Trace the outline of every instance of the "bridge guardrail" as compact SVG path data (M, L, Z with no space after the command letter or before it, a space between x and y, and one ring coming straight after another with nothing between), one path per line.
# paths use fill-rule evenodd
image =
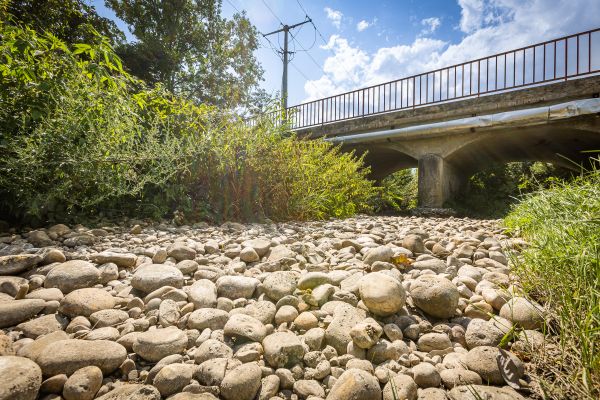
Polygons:
M395 111L420 107L474 97L567 80L600 73L600 28L582 32L535 44L400 79L347 92L289 107L286 112L291 129L299 129ZM281 111L269 114L268 118L281 119Z

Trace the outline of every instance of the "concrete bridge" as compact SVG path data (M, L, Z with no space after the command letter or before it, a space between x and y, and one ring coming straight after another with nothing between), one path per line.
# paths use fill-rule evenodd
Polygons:
M420 207L440 207L464 188L470 176L492 164L514 161L539 160L574 168L594 154L585 151L600 151L600 28L437 70L295 106L288 109L293 128L299 136L324 137L350 151L367 152L366 161L372 168L373 177L378 179L403 168L418 168Z

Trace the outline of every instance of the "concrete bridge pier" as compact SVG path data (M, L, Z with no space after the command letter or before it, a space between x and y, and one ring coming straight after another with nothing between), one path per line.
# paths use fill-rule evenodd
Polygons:
M419 207L434 208L442 208L445 202L456 195L465 186L466 180L458 170L441 156L437 154L424 154L418 160L418 203Z

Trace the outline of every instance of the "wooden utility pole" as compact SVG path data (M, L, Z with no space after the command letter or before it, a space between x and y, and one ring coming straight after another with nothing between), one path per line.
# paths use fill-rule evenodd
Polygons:
M283 63L282 85L281 89L282 105L284 112L287 108L288 88L288 69L289 55L293 53L288 50L288 35L290 30L298 27L304 24L312 22L312 21L308 16L304 21L290 26L286 24L282 28L272 32L263 35L265 38L270 35L276 34L284 31L284 43L283 48L281 51L283 55L282 59Z

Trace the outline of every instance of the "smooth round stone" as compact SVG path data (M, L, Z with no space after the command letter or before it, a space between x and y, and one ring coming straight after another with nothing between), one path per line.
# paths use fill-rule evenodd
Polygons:
M300 277L298 281L297 287L301 290L312 289L316 288L318 286L325 284L331 284L332 280L327 273L319 272L308 272Z
M63 388L63 397L67 400L92 400L102 385L102 381L103 377L102 372L97 366L88 366L80 369L74 372L67 380Z
M86 332L85 336L81 339L90 340L105 340L116 341L120 338L120 334L118 329L113 327L103 327Z
M212 308L202 308L192 312L189 316L187 326L191 329L197 329L201 331L207 328L214 330L223 329L229 318L229 313L223 310Z
M466 386L462 385L454 388L448 392L448 395L451 400L478 400L482 399L499 400L525 400L525 398L513 389L509 387L497 387L482 385L472 385Z
M318 318L311 312L306 311L299 314L297 318L294 319L294 324L298 329L303 330L307 330L318 327Z
M221 396L227 400L252 400L257 394L261 384L262 370L256 363L248 363L237 367L226 373L220 387Z
M250 299L252 296L259 282L256 278L241 276L231 276L227 275L219 278L216 283L217 287L217 292L219 297L225 297L234 300L241 298L245 298Z
M189 364L170 364L165 366L161 369L153 380L153 384L165 398L182 390L185 386L189 384L191 380L194 366Z
M163 264L148 264L138 268L134 274L131 281L131 286L145 293L149 293L164 286L171 286L177 288L181 288L183 284L183 275L181 271L174 266Z
M304 355L305 351L298 336L291 332L287 331L288 332L277 332L265 337L262 343L264 351L264 357L268 364L275 368L281 368L301 361Z
M112 309L115 305L115 299L109 293L104 290L95 288L86 288L76 290L66 295L60 303L59 312L73 318L77 316L83 316L88 317L95 312L106 309Z
M270 240L260 239L250 239L252 240L243 241L242 246L246 247L250 247L253 248L260 257L265 256L268 252L271 245L271 241Z
M431 332L421 336L418 341L418 350L425 352L429 352L433 350L444 350L452 346L450 339L447 334L443 333Z
M266 328L261 321L248 315L242 314L233 314L226 323L223 329L226 336L241 338L249 341L260 342L264 339L267 334Z
M122 310L110 309L106 309L95 312L90 315L90 320L93 327L100 328L112 326L116 326L125 321L129 318L128 313Z
M297 274L287 271L277 271L267 275L267 276L262 283L263 290L268 297L274 301L278 301L284 297L293 293L297 286Z
M121 253L105 251L103 252L91 255L90 258L92 261L98 264L102 264L113 263L120 267L126 268L130 268L135 266L137 258L136 254L128 253Z
M438 371L432 364L426 362L422 362L412 368L413 378L414 382L421 388L439 387L441 383L441 379L440 375Z
M97 366L106 375L110 374L116 370L127 357L127 352L125 348L118 343L104 340L90 341L75 339L68 339L51 343L44 347L36 361L41 368L45 376L50 376L60 374L70 375L79 369L88 366Z
M420 276L411 284L410 295L415 305L422 310L433 317L445 319L454 316L457 308L460 295L455 285L447 279L433 275Z
M33 291L29 293L24 297L27 299L41 299L47 301L60 301L64 298L64 294L57 288L50 288L46 289L42 288Z
M412 377L402 374L398 374L390 378L390 380L385 386L383 390L383 400L395 400L400 399L413 400L417 400L417 386L414 381Z
M198 263L192 260L184 260L179 262L174 266L177 268L185 275L191 275L198 269L199 265Z
M541 329L544 323L543 310L540 306L522 297L514 297L507 302L501 309L499 315L520 326L524 329L531 329L529 330Z
M23 332L26 337L35 339L39 336L47 334L55 331L64 330L68 324L68 319L60 314L48 314L17 325L17 329Z
M186 349L188 342L188 337L182 330L173 327L162 329L157 329L141 333L136 337L132 347L134 352L146 360L153 362L157 362L169 355L182 353Z
M505 334L509 330L512 325L511 322L503 318L495 317L487 321L480 319L474 319L470 321L465 332L465 339L468 350L479 346L497 346L500 342Z
M71 260L60 264L51 269L47 275L44 284L44 288L56 288L60 289L62 293L67 294L77 289L88 288L93 286L100 282L100 272L92 263L81 260Z
M241 250L239 257L240 255L240 260L245 262L248 263L256 262L260 260L260 257L256 251L251 247L246 247Z
M196 255L196 251L189 247L180 243L176 243L171 246L167 249L168 256L175 258L177 261L188 260L193 260Z
M209 360L220 358L227 359L233 357L233 350L228 346L226 344L215 339L208 339L201 344L195 351L194 356L196 364L201 364Z
M376 321L371 318L368 318L353 327L350 332L350 335L354 343L359 347L363 349L368 349L375 345L379 339L383 332L383 330L380 325Z
M448 390L456 386L465 385L479 385L483 382L481 378L476 372L464 369L458 368L453 368L449 369L441 370L440 375L441 379L444 385Z
M161 396L158 390L154 387L150 385L134 384L133 383L119 386L107 393L97 398L96 400L161 400Z
M505 383L502 373L499 366L498 359L500 352L499 348L488 346L480 346L470 350L466 355L464 359L466 364L469 369L475 372L481 377L484 382L488 382L495 385L504 385ZM524 367L521 361L511 353L505 351L505 353L511 360L504 360L511 363L513 367L511 370L516 373L516 378L519 379L524 373Z
M283 323L289 323L294 321L298 316L298 311L292 306L285 305L279 308L275 315L275 322L278 326Z
M217 288L215 284L211 281L206 279L200 279L192 284L192 285L183 289L187 292L189 301L194 304L195 309L208 308L214 308L217 304Z
M363 302L370 312L378 316L390 316L400 311L405 304L406 296L404 289L399 281L386 274L378 272L368 274L362 278L359 287L360 296Z
M42 372L39 366L34 362L24 357L8 356L0 356L0 400L35 400L42 383Z
M0 301L0 328L6 328L14 326L33 317L43 310L46 304L45 300L35 299L24 299L18 300Z
M380 247L373 248L367 251L363 260L366 264L371 265L376 261L385 262L389 262L394 254L392 249L386 246L378 246Z
M363 370L359 369L349 369L341 374L333 386L326 400L382 400L382 392L378 381L374 376Z
M42 256L38 255L30 254L21 254L17 255L10 255L0 256L0 276L9 275L17 275L32 268L38 264L42 260Z
M325 398L325 390L321 386L318 381L314 380L308 380L300 380L296 381L293 385L293 391L298 394L302 398L307 398L310 396L314 396L318 398Z

